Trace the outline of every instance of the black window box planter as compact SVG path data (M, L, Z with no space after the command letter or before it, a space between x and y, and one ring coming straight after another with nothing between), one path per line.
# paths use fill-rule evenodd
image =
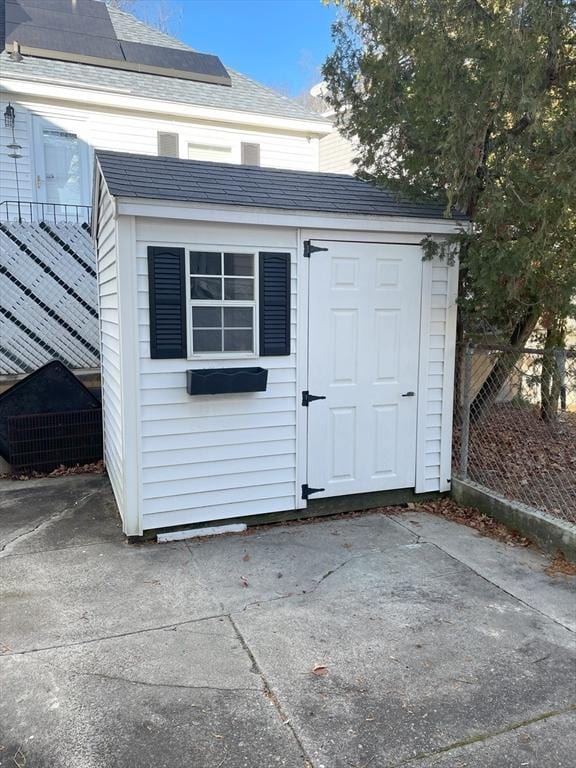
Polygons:
M201 395L266 391L267 385L268 370L260 367L244 367L240 368L199 369L187 371L187 392L191 395Z

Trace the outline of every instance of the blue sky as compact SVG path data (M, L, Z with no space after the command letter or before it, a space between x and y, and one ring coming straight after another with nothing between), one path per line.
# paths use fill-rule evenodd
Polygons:
M172 4L181 11L172 23L173 34L197 50L218 55L225 64L288 95L297 95L321 79L319 68L332 47L330 27L338 12L334 5L326 6L319 0L162 0L166 6ZM145 17L147 4L153 5L153 0L141 0L133 10L139 15Z

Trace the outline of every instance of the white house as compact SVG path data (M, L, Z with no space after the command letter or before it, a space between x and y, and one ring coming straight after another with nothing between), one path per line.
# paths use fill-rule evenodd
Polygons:
M362 493L378 504L389 490L446 491L450 486L457 266L423 259L421 240L426 235L444 239L462 224L442 217L442 206L398 201L385 190L347 176L105 152L97 152L94 201L101 332L105 458L126 534L138 536L147 530L302 509L323 498L348 497L352 509Z
M321 138L319 142L319 170L324 172L354 174L357 169L354 160L357 153L357 148L353 141L345 137L335 127L332 131ZM335 126L336 112L327 102L327 84L323 81L310 88L310 94L315 100L319 113L327 120Z
M93 149L103 149L300 170L319 170L319 139L332 130L329 121L223 65L216 56L197 53L177 40L98 0L5 0L5 20L0 16L0 119L0 289L7 298L0 316L0 374L29 372L57 356L74 369L98 367L96 300L93 253L86 226L90 219Z

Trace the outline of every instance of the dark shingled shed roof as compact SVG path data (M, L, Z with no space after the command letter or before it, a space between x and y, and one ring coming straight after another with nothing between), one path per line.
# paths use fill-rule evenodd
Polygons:
M440 203L399 200L389 190L348 175L308 172L169 158L102 151L97 151L96 156L110 192L113 196L267 208L340 214L444 218L444 206ZM463 219L462 214L453 214L453 218Z

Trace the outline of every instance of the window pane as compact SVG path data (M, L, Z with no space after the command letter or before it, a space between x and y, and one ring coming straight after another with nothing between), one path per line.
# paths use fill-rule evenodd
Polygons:
M225 299L234 300L253 300L254 296L254 279L234 278L224 278L225 285L224 289L225 295Z
M193 330L193 348L195 353L206 352L222 352L222 332L219 330Z
M216 252L190 252L190 274L215 275L220 275L222 267L221 262L221 254Z
M224 326L228 328L247 328L251 329L253 324L253 312L252 308L236 307L224 309Z
M253 334L252 330L242 330L236 329L230 330L226 329L224 332L224 351L232 352L243 351L253 351Z
M193 328L221 328L222 322L221 308L217 307L195 307L192 309L193 315Z
M221 278L211 278L191 277L191 299L220 300L222 297L222 282Z
M240 254L226 253L224 256L224 270L226 275L254 275L254 258L253 254Z

